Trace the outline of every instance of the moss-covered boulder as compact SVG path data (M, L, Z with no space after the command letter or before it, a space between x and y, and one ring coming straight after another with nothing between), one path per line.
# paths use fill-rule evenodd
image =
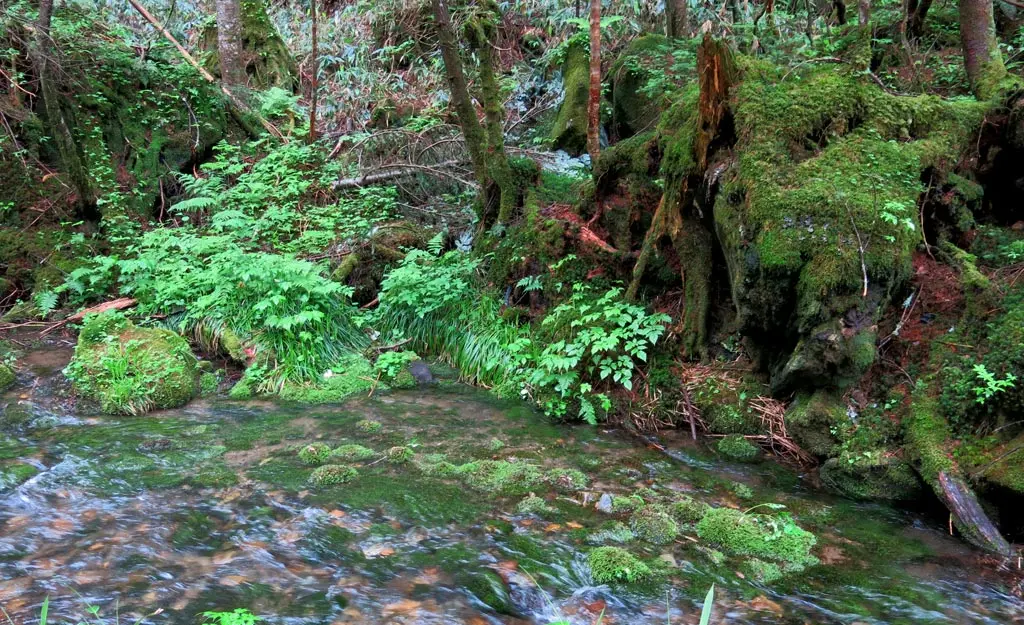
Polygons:
M708 511L697 525L698 536L703 540L715 545L728 554L740 556L751 556L764 560L785 563L792 570L819 562L810 552L816 542L816 536L801 528L787 516L775 516L756 514L749 514L729 508L713 508Z
M825 462L820 469L820 476L824 484L832 490L844 496L855 499L870 500L913 501L918 500L923 493L923 484L911 465L901 458L887 454L883 449L869 452L853 453L844 453Z
M760 448L749 441L743 435L735 434L730 434L720 439L715 447L720 454L730 459L741 462L755 462L761 458L761 452Z
M561 149L576 157L586 151L588 120L589 74L589 50L585 39L574 38L566 48L562 71L564 99L559 109L550 137L553 149Z
M661 113L667 108L669 96L668 92L679 88L694 77L694 54L690 40L672 40L660 34L648 34L632 39L611 67L608 78L611 84L612 116L612 132L614 137L624 139L656 128Z
M186 340L169 330L138 327L118 312L109 311L100 314L87 316L82 327L72 361L64 371L81 395L98 402L104 412L119 414L140 414L156 409L180 407L195 397L199 389L199 366Z
M837 395L826 390L820 390L814 393L798 395L787 411L785 419L788 432L803 449L822 458L827 458L836 454L841 441L839 433L847 428L849 424L846 403Z
M630 583L643 581L652 577L653 571L648 565L628 551L618 547L607 546L595 548L588 553L587 559L594 581L601 584L614 583Z
M15 375L12 367L0 361L0 392L4 391L15 383Z

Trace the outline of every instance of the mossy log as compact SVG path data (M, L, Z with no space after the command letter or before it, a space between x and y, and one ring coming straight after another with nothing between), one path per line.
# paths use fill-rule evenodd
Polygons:
M915 394L910 415L906 422L906 445L916 461L918 471L951 513L951 521L967 541L980 548L1004 556L1013 556L1013 549L988 517L961 473L958 463L949 455L949 450L953 448L948 423L940 414L939 405L924 385Z

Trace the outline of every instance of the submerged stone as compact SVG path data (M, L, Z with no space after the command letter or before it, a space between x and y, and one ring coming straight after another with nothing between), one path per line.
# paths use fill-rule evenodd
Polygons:
M650 578L653 573L649 566L631 553L619 547L604 546L593 549L588 554L587 559L594 581L600 583L631 583L643 581Z

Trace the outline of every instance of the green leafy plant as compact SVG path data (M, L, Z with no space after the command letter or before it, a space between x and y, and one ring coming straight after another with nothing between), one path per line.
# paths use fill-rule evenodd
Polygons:
M402 351L400 352L392 351L381 353L374 364L374 369L379 375L385 379L394 379L404 370L408 364L420 358L415 352L409 351Z
M975 364L973 370L977 379L981 383L972 387L975 397L975 401L979 404L983 405L998 393L1006 392L1008 390L1014 388L1017 377L1012 373L1006 373L1002 379L997 379L995 375L986 368L985 364Z
M202 613L204 619L204 625L253 625L262 619L247 609L243 608L237 608L231 611L207 611Z

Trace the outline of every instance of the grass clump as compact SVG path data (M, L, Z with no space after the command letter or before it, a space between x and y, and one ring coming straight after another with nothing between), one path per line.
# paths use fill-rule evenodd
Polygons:
M313 443L300 448L297 454L298 458L304 463L311 466L318 466L324 464L331 456L331 449L327 444L321 443Z
M321 466L314 470L309 478L309 482L315 486L322 487L342 484L350 482L358 476L358 471L353 467L347 465L333 464Z
M594 548L588 554L587 559L594 581L601 583L632 583L647 580L653 575L651 568L637 557L622 548L610 546Z

